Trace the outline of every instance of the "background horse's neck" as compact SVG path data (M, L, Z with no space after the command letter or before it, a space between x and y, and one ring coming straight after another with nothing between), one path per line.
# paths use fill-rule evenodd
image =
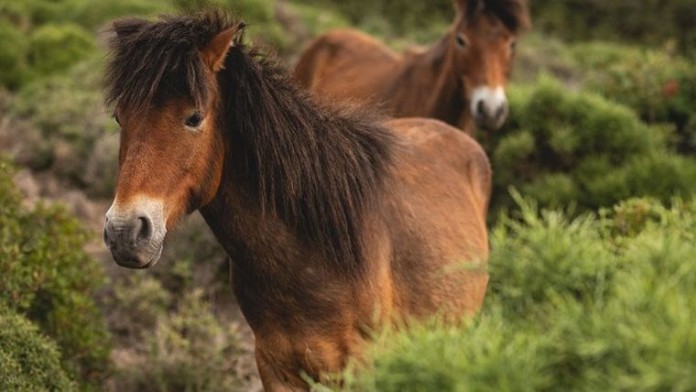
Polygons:
M392 101L391 107L394 114L399 116L403 113L407 113L411 116L420 116L438 119L454 126L459 126L461 118L468 113L462 83L454 70L451 49L451 35L447 34L425 52L410 55L405 58L401 71L392 84L388 93Z

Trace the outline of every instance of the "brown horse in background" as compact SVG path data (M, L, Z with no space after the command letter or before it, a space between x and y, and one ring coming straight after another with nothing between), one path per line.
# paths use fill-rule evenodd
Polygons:
M354 30L334 30L316 39L301 56L295 70L295 78L305 87L319 94L344 101L369 100L386 106L394 117L425 117L438 119L473 133L472 118L478 126L494 130L500 128L507 117L508 105L505 91L517 36L531 25L525 0L455 0L456 18L448 33L427 51L399 56L383 44L364 34Z
M372 330L380 323L436 315L457 318L475 313L481 305L487 283L488 240L485 224L491 177L487 156L472 138L443 123L424 119L381 121L366 110L334 108L317 103L279 68L241 44L241 26L222 14L208 13L195 16L167 17L154 22L137 19L117 20L107 72L107 101L121 127L118 182L114 202L106 214L104 240L117 264L130 268L148 268L159 260L167 233L186 215L199 210L230 257L235 295L245 317L254 332L258 368L266 391L290 391L307 389L301 373L320 380L323 375L341 371L350 357L359 355Z

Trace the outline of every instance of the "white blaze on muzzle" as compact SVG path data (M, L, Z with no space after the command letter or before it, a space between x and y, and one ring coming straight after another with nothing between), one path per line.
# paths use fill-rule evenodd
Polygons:
M508 101L503 86L492 88L486 86L478 87L473 90L470 109L473 116L478 124L498 129L506 119L508 111Z

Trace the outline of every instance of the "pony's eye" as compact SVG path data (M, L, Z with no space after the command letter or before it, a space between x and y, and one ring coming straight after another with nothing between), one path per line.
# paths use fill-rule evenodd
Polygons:
M187 127L196 128L200 125L202 121L202 117L200 113L196 112L190 116L186 119L185 124Z
M467 45L467 40L463 33L458 33L456 36L455 40L457 45L460 49L465 49Z
M114 113L113 116L112 116L119 126L121 125L118 115Z

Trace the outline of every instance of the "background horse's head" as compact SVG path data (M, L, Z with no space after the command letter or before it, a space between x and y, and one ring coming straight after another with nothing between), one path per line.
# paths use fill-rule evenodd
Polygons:
M192 27L188 31L179 23L153 23L135 19L116 22L114 28L116 34L112 41L112 57L107 73L107 102L114 107L114 115L121 127L118 182L114 201L107 213L104 231L104 240L117 264L132 268L144 268L154 265L161 254L166 233L182 216L195 210L214 198L220 182L225 149L216 115L219 104L216 75L221 68L224 57L240 27L220 26L222 19L213 19L209 22Z
M456 0L455 5L457 15L450 38L454 53L453 62L454 72L460 76L464 91L467 96L472 115L477 125L494 130L500 128L507 117L508 105L505 90L511 66L517 35L530 26L530 18L524 0Z

